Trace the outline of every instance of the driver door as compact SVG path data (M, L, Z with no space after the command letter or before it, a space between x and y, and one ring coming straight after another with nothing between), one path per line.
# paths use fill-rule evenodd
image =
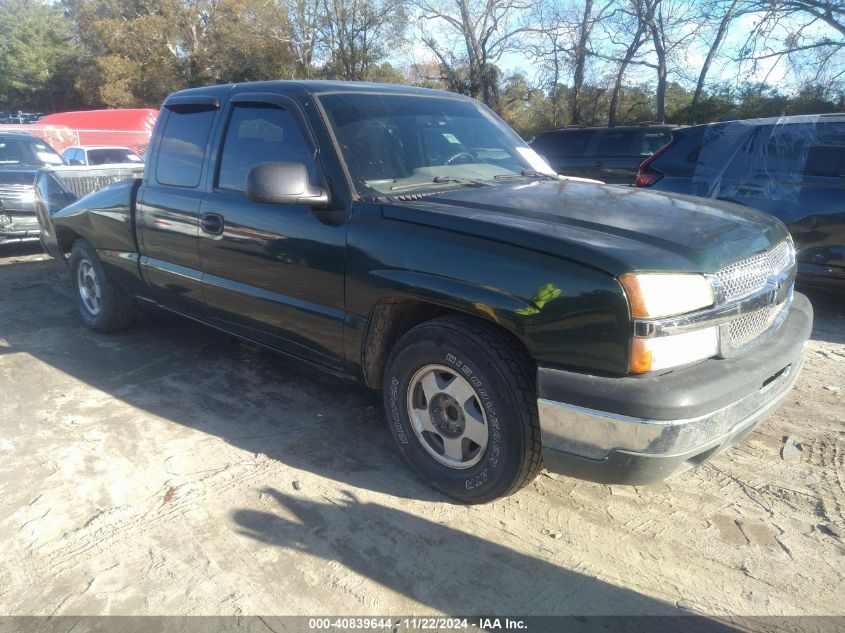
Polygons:
M247 175L252 167L263 162L285 161L305 164L313 183L322 181L315 145L296 102L283 96L245 93L231 98L217 142L217 162L210 176L209 193L203 200L200 215L200 256L203 275L203 289L211 322L253 340L324 365L340 368L343 362L342 337L344 314L344 269L347 225L344 211L316 210L304 204L268 204L249 201L244 192Z

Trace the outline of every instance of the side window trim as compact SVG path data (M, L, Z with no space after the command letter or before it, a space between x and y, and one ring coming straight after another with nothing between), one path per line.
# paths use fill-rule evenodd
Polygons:
M161 133L156 135L155 159L149 170L149 179L145 183L161 187L171 187L187 190L202 190L209 161L209 149L212 143L213 135L219 119L219 103L216 98L202 96L185 98L172 97L163 104L162 113L156 123L156 127L161 124ZM205 112L210 110L215 112L206 137L206 141L200 169L200 178L195 186L185 186L163 183L158 180L158 169L160 156L162 148L162 141L173 113Z
M290 96L278 93L256 92L242 92L230 96L213 126L209 141L210 148L206 156L206 168L200 185L204 191L210 193L232 191L227 189L220 189L216 187L225 139L233 111L238 105L249 104L264 104L278 107L287 111L293 118L311 154L314 165L314 178L320 181L311 184L326 186L324 172L321 162L319 149L312 130L297 100Z

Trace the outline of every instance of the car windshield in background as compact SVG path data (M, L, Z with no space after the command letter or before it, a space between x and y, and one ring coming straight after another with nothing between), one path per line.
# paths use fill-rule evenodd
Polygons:
M49 146L39 141L25 138L2 138L0 142L0 166L29 166L60 165L64 164L61 157Z
M89 165L118 164L125 163L141 163L142 159L130 150L118 148L101 148L99 149L90 149L87 153Z
M522 139L490 112L473 101L419 96L345 93L322 95L320 100L337 140L341 153L356 187L361 195L386 194L494 182L499 179L539 172L554 175L553 171Z

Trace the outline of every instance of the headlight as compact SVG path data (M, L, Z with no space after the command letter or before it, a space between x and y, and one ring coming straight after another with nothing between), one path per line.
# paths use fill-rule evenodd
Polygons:
M681 315L712 306L715 300L714 290L707 278L700 274L652 273L630 273L621 276L620 280L628 299L632 318L636 320L652 320ZM671 335L647 337L632 336L629 370L634 373L644 373L688 364L714 356L719 351L719 333L715 326Z
M619 278L626 292L633 317L651 319L677 315L710 306L714 303L714 293L712 285L702 274L652 273L626 273Z

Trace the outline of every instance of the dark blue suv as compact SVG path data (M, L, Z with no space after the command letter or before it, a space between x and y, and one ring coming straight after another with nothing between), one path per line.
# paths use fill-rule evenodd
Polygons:
M676 130L671 143L641 164L635 185L654 189L720 199L759 209L773 215L787 224L798 249L799 274L805 283L837 284L845 289L845 114L829 114L741 120L695 126Z

